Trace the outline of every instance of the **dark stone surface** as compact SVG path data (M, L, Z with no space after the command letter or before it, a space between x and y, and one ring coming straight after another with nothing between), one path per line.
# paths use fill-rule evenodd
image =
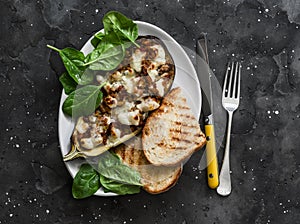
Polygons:
M0 104L0 177L0 223L212 223L221 224L250 223L300 223L300 140L299 136L300 124L300 31L300 3L296 0L226 0L222 1L200 0L168 0L164 1L128 0L107 1L59 0L13 0L0 2L1 27L0 34L0 89L1 93ZM57 55L46 48L46 44L52 44L60 48L68 46L80 48L93 33L101 29L101 18L108 10L117 10L136 20L142 20L155 24L166 31L185 47L194 50L195 40L200 32L208 32L210 64L219 81L223 80L226 61L235 59L243 61L241 102L239 110L235 113L232 134L232 152L231 156L233 191L229 197L223 198L207 187L205 171L199 171L198 166L202 152L197 152L184 167L184 171L177 185L168 192L154 196L143 192L137 195L105 198L101 197L93 197L79 201L72 198L71 193L72 179L62 161L58 140L58 108L61 91L58 77L64 69ZM222 150L219 154L221 162ZM193 58L194 51L189 55Z

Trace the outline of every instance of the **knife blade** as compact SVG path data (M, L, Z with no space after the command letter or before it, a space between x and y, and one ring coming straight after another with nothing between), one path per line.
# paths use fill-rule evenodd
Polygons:
M208 185L211 189L215 189L219 184L219 179L218 164L216 150L216 145L214 129L213 116L213 110L212 112L213 104L212 96L211 79L211 75L209 66L209 62L207 50L207 39L205 33L201 33L201 34L196 44L197 62L197 72L198 78L200 82L203 99L202 106L202 110L204 117L204 127L205 133L207 137L206 151L207 171L207 175Z

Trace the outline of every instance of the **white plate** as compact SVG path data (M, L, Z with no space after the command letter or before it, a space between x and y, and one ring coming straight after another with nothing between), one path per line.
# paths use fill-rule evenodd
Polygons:
M199 81L198 81L196 72L192 63L188 56L181 46L168 34L164 31L156 26L148 23L139 21L134 21L138 25L139 35L150 35L155 36L162 40L165 44L171 55L174 61L176 67L175 72L175 78L174 82L173 87L180 86L187 98L189 104L193 112L197 118L200 116L201 108L201 91ZM62 105L66 97L63 90L61 98L59 112L59 139L61 150L62 156L68 153L70 149L70 138L72 134L74 126L74 122L69 117L65 116L62 110ZM74 177L78 171L81 164L82 164L82 160L73 160L65 163L68 170L72 177ZM93 47L90 42L92 38L86 42L86 43L81 50L85 55L92 51ZM117 194L111 193L104 193L102 189L100 189L94 194L100 196L113 196Z

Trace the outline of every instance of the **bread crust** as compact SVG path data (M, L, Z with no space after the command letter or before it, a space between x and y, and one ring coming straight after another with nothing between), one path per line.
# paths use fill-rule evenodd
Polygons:
M144 190L151 194L158 194L166 191L173 187L177 182L181 174L183 169L181 164L173 167L159 166L155 166L150 163L146 158L142 149L142 141L140 135L136 137L115 148L113 151L119 156L123 163L138 171L141 176L141 181Z
M143 186L143 189L149 193L153 194L157 194L165 192L172 188L174 186L175 186L179 178L180 177L183 170L182 166L181 165L173 175L172 181L168 182L170 183L168 184L163 185L160 187L159 188L154 185L148 183Z

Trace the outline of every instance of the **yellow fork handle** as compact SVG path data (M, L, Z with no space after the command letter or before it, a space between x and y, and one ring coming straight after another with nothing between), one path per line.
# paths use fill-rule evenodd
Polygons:
M207 171L208 185L211 189L215 189L219 184L219 179L218 166L216 150L215 139L214 130L214 126L209 124L207 125L205 125L205 131L207 138L206 151L207 167Z

